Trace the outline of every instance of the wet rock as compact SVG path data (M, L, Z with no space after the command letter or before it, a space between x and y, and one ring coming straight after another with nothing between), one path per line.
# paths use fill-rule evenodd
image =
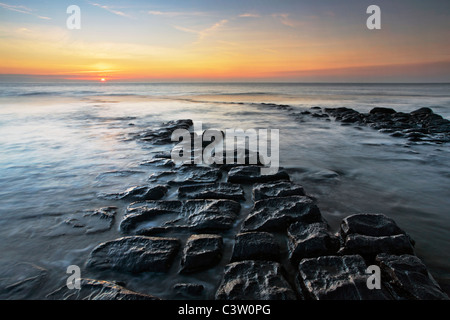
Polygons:
M225 272L221 283L216 293L216 299L221 300L296 300L296 295L289 285L282 274L282 268L280 264L276 262L246 260L248 261L237 262L229 264L225 268Z
M207 167L190 165L184 165L176 170L157 173L153 174L149 179L151 181L159 181L163 180L170 185L188 185L197 184L214 183L218 181L222 176L220 169L216 168Z
M270 183L258 184L253 187L253 197L255 201L256 201L273 197L282 197L298 195L299 196L303 196L305 195L303 187L294 183L290 182L286 182L282 182Z
M343 219L340 226L340 233L343 238L350 234L355 234L353 233L369 236L388 236L402 234L406 233L398 226L394 220L390 218L383 214L366 214L357 214L351 215Z
M261 167L259 166L249 165L251 166L238 166L231 169L228 173L228 182L235 183L242 183L247 184L267 182L284 180L289 182L289 175L285 171L281 170L274 174L264 175L261 174Z
M182 207L182 201L156 200L150 200L148 201L140 202L136 202L129 205L127 209L127 213L122 220L120 224L120 230L125 233L131 232L133 229L137 228L140 223L151 220L161 215L167 215L172 214L177 215L181 213Z
M298 284L305 294L307 298L315 300L380 300L391 299L386 290L382 286L382 290L370 290L367 286L367 280L369 275L365 273L367 267L362 257L358 255L351 255L349 256L326 256L315 258L303 259L300 263L298 269L299 269Z
M442 290L428 271L426 267L418 257L411 255L395 255L381 254L377 256L376 261L380 266L383 279L389 278L389 285L392 292L398 299L421 300L448 300L449 298Z
M429 115L433 113L432 109L427 107L424 107L420 108L409 113L412 115Z
M193 124L192 120L188 119L182 120L170 121L166 123L162 124L162 126L158 128L146 130L146 131L136 134L135 134L134 138L143 141L158 145L175 143L171 141L172 132L178 129L189 129Z
M177 252L180 246L179 240L175 238L145 237L140 236L129 236L102 243L93 249L89 256L87 263L87 267L103 270L109 269L124 272L136 273L145 272L164 272L168 271Z
M153 159L145 161L140 163L141 166L148 166L167 167L174 167L175 165L175 164L171 159L163 158L153 158Z
M202 295L204 291L204 286L200 284L188 283L178 283L173 286L173 288L177 295L178 295L185 298L198 297Z
M337 253L340 243L339 239L328 231L328 227L326 223L320 222L308 224L301 222L295 222L289 226L288 230L289 242L289 259L294 266L297 266L300 260L304 258L309 258L321 256L333 255Z
M384 236L376 237L357 234L351 234L346 237L343 247L340 249L339 253L344 254L359 254L370 260L380 253L399 254L414 254L414 250L409 237L403 234L391 236Z
M280 261L280 247L272 234L265 232L247 232L236 235L231 261L254 260L259 260Z
M394 114L397 112L394 109L390 108L378 107L374 107L376 108L371 109L369 113L372 114Z
M181 263L182 266L181 273L189 273L199 271L210 268L218 263L222 257L223 243L222 237L220 235L204 234L199 235L193 235L189 237L183 252L183 257Z
M80 289L71 290L65 285L51 293L47 295L47 299L64 300L161 300L154 296L135 292L127 289L124 287L113 282L99 280L87 279L82 278L80 281Z
M285 230L288 226L290 224L297 221L310 222L320 222L322 218L319 209L309 197L303 196L291 196L289 197L270 198L256 201L250 213L244 222L242 229L243 232L248 231L266 231Z
M124 199L132 201L157 200L158 200L164 197L168 190L167 186L159 185L154 186L135 186L128 189L123 192L119 193L105 194L99 194L99 197L110 200L117 200Z
M90 234L107 231L112 228L117 211L117 207L110 206L92 210L87 210L77 213L64 216L64 220L50 227L47 234L49 236L75 235L80 234Z
M34 294L39 292L39 291L45 284L48 280L48 270L32 263L22 262L2 261L0 264L0 299L3 300L11 299L16 300L31 299L35 298Z
M242 187L238 184L224 183L217 183L213 184L207 184L187 186L183 186L179 187L178 191L179 197L191 199L227 199L239 201L241 200L245 200L244 191Z

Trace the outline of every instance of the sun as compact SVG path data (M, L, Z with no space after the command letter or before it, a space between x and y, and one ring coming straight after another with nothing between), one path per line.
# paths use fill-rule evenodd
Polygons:
M100 81L102 82L106 82L106 79L105 78L101 78Z

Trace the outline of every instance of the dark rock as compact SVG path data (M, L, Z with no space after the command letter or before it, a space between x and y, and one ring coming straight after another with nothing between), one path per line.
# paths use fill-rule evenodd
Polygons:
M330 233L328 230L327 224L323 222L308 224L300 222L297 222L290 225L288 229L289 243L289 259L294 266L298 265L299 261L304 258L309 258L336 254L340 246L340 242L338 238Z
M239 201L241 200L245 200L244 191L242 187L238 184L224 183L216 183L214 184L207 184L187 186L183 186L179 187L178 191L179 197L182 197L192 199L227 199Z
M193 124L192 120L188 119L186 120L180 120L170 121L166 123L162 124L162 126L158 128L146 130L146 131L136 134L134 138L157 145L168 144L175 143L171 139L172 134L174 130L181 129L189 129Z
M153 158L153 159L145 161L140 163L141 166L148 166L167 167L174 167L175 165L175 164L171 159L163 158Z
M257 166L249 165L251 166L238 166L231 169L228 174L228 182L235 183L242 183L247 184L267 182L284 180L289 182L289 176L286 172L281 170L274 174L265 175L261 174L261 167Z
M45 285L48 280L48 270L35 264L23 262L17 262L2 260L0 264L0 300L16 300L35 299L35 294L39 293L39 290Z
M75 214L71 214L67 216L64 216L64 220L51 226L48 231L47 235L50 236L73 235L82 234L90 234L107 231L112 228L117 211L117 207L110 206L92 210L86 210Z
M339 253L344 254L359 254L368 259L373 259L378 253L399 254L414 254L414 250L409 238L407 235L401 234L390 236L382 236L376 237L357 234L351 234L346 237L344 244Z
M232 256L231 261L254 260L259 260L280 261L280 248L273 235L269 233L265 232L247 232L236 235L235 243Z
M298 195L299 196L303 196L305 195L303 187L294 183L290 182L278 182L274 183L268 183L255 185L253 188L253 197L255 201L268 198L275 197L282 197Z
M193 235L189 237L183 252L183 257L181 263L182 266L181 273L190 273L207 269L215 265L221 260L223 248L223 241L221 235L202 234L200 235Z
M182 165L179 169L171 171L162 172L154 174L150 177L150 181L160 181L163 177L169 185L187 185L204 183L214 183L218 181L222 176L220 169L216 168L198 166L190 165Z
M87 279L82 278L80 281L80 289L69 290L66 285L65 285L51 293L47 295L47 299L66 300L161 300L154 296L135 292L127 289L113 282L99 280Z
M204 291L204 286L200 284L188 283L178 283L173 286L173 288L177 294L183 297L197 297L201 295Z
M448 300L449 298L442 290L428 271L426 267L418 257L411 255L400 255L402 256L383 254L377 256L376 261L380 266L382 274L382 278L388 278L390 287L394 295L400 299L419 300Z
M144 237L142 236L129 236L102 243L92 250L89 256L87 263L87 267L103 270L108 269L126 272L136 273L145 272L164 272L168 271L177 252L180 246L179 240L174 238Z
M112 200L127 199L125 200L135 201L154 200L158 200L164 197L168 190L166 186L160 185L154 186L138 186L132 187L120 193L104 194L100 194L99 197L106 199Z
M370 290L367 286L367 280L369 276L366 272L367 267L362 257L358 255L352 255L348 256L326 256L315 258L303 259L298 266L299 271L298 284L304 291L307 298L315 300L380 300L391 299L386 289L378 290Z
M120 224L120 230L125 233L129 232L136 228L140 223L151 220L161 215L173 214L177 215L181 213L182 207L182 201L150 200L148 201L140 202L136 202L129 205L127 209L127 213L122 220Z
M433 113L432 109L427 107L424 107L420 108L409 113L412 115L428 115Z
M340 230L341 235L344 239L347 235L355 233L368 236L388 236L402 234L406 234L401 228L400 229L394 220L382 214L354 214L343 219L341 223Z
M395 110L391 108L375 107L370 112L370 114L395 114L396 112Z
M289 197L270 198L256 201L252 210L244 222L242 231L266 231L285 230L288 226L290 224L297 221L310 222L320 222L322 218L319 209L309 197L303 196L291 196Z
M282 268L280 264L276 262L246 260L248 261L237 262L229 264L225 268L225 272L221 283L216 293L216 299L221 300L296 300L296 295L282 274Z

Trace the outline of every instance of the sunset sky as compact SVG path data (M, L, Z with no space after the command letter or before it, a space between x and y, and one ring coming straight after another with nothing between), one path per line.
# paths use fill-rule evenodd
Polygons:
M0 0L0 79L62 79L124 81L271 81L326 82L450 82L450 1L444 0L347 0L343 1L329 0L304 1L300 0L274 1L226 0L129 1L95 0L90 1L62 0L56 1ZM367 6L375 4L381 8L381 30L370 30L366 28ZM81 30L69 30L66 26L67 15L66 10L69 5L78 5L81 10Z

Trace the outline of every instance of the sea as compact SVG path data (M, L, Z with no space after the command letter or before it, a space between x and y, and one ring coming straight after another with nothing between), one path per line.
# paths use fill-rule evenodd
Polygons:
M119 224L128 203L100 198L100 194L124 191L133 186L146 184L156 169L141 164L160 152L167 151L167 146L145 144L130 137L144 130L159 127L162 123L179 119L191 119L206 129L279 129L279 161L293 181L302 185L307 194L317 199L318 206L333 231L338 231L341 220L346 216L357 213L382 213L390 217L415 240L415 251L444 290L450 292L450 146L446 144L420 143L394 137L365 126L348 125L319 118L294 116L315 107L348 107L364 113L375 107L388 107L405 113L428 106L446 119L450 119L450 84L344 84L254 83L123 83L103 82L0 83L0 299L46 299L51 292L66 284L68 265L80 265L81 277L124 282L129 289L170 299L177 298L172 289L177 282L194 282L203 284L206 288L204 298L212 298L220 273L216 269L192 275L178 275L176 268L165 274L121 275L90 270L84 266L88 255L99 243L120 237ZM76 214L106 206L118 206L118 212L111 230L86 234L75 229L58 233L59 226ZM292 109L278 108L288 104Z

